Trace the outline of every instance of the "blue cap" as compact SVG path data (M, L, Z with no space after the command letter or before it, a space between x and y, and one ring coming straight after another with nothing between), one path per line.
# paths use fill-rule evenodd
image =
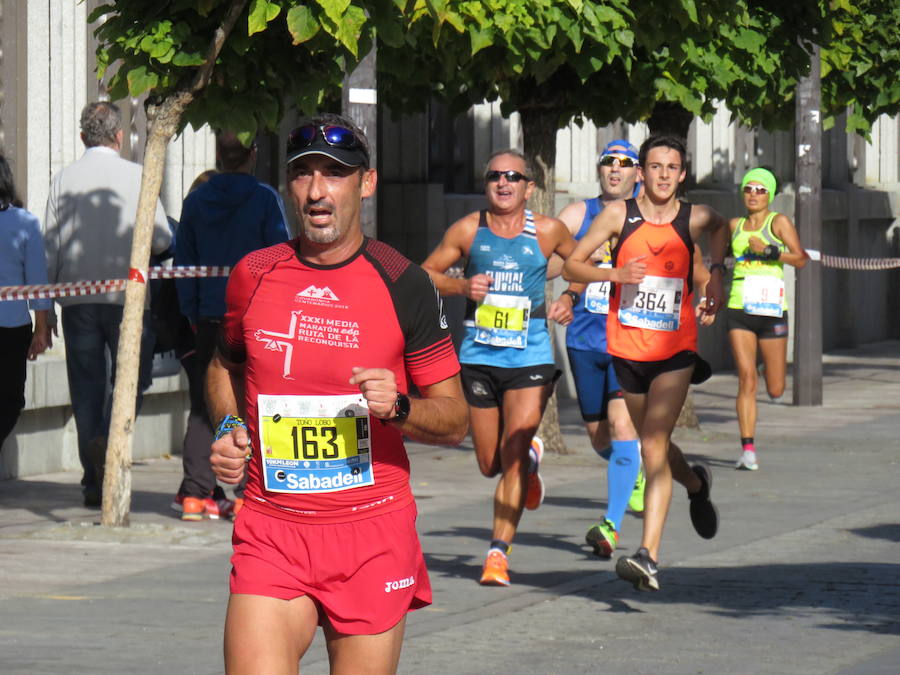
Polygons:
M617 147L625 149L616 149L614 152L631 158L637 162L639 159L638 149L625 139L618 139L610 142L603 148L598 158L598 162L602 156L611 152L611 148Z
M639 162L639 154L637 148L628 141L623 139L618 139L609 142L602 150L598 159L598 165L603 156L612 152L619 155L623 155L632 158L635 162ZM639 194L641 185L639 181L634 185L633 197L636 198ZM617 149L611 152L611 148L625 148L623 149Z

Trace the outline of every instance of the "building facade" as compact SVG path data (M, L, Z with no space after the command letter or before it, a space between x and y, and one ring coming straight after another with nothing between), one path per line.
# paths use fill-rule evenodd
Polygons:
M85 18L103 1L68 2L64 0L0 0L0 147L10 162L26 207L42 219L51 175L81 155L77 118L84 104L104 96L95 74L95 40ZM382 109L377 133L379 165L378 236L420 263L454 220L483 205L481 176L486 159L495 149L523 146L517 115L504 120L496 103L484 103L455 118L435 103L427 112L394 120ZM866 258L900 258L900 118L880 118L869 141L844 133L842 119L823 137L823 251L835 255ZM728 218L742 213L737 184L746 169L761 164L773 167L782 187L774 208L794 217L794 142L792 132L771 133L734 124L724 106L709 123L695 119L689 133L688 199L711 204ZM29 365L26 409L0 455L0 478L78 468L74 423L65 384L65 354L60 339L51 351ZM825 350L900 337L900 275L899 271L859 272L825 269L823 276L823 325ZM616 124L601 129L589 124L571 125L557 133L556 212L570 201L597 195L597 153L610 139L625 137L637 145L648 135L645 125ZM150 457L180 451L187 408L186 385L176 363L161 361L138 420L134 443L134 457ZM178 220L183 196L196 175L215 165L213 133L188 129L169 145L161 199L168 214ZM257 176L284 191L284 138L294 118L283 121L280 133L261 136ZM141 100L119 101L128 124L123 156L141 162L145 136L145 119ZM719 369L731 367L723 321L701 334L701 351ZM452 299L444 305L458 321L462 311L461 299ZM571 380L561 387L560 396L572 395Z

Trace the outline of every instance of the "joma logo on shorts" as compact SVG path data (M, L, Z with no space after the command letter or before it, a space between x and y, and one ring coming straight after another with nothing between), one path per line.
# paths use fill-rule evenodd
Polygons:
M397 581L389 581L385 582L385 592L390 593L391 591L403 589L410 587L415 583L415 578L411 576Z

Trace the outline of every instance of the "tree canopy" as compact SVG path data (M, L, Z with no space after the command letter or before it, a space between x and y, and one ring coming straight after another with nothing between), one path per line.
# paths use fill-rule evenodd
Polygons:
M865 131L877 115L900 110L900 88L894 75L900 65L896 36L900 30L900 5L890 0L826 0L786 3L779 0L537 0L525 3L515 0L432 0L410 17L411 26L400 41L383 37L379 55L380 84L388 100L402 110L415 109L430 94L440 96L457 112L483 99L501 99L503 113L540 109L555 115L559 127L573 119L588 118L601 126L619 119L631 122L647 119L658 102L676 103L695 115L709 117L720 100L745 124L770 128L786 128L793 120L793 92L798 80L809 71L809 46L814 42L823 48L823 104L830 117L851 106L850 128Z
M340 89L344 76L371 47L376 26L386 34L399 30L400 9L389 2L366 2L362 0L322 0L306 3L293 0L251 0L234 31L229 34L217 56L211 79L185 108L180 124L199 127L207 123L239 132L243 140L250 140L260 129L276 129L289 105L306 114L340 103ZM228 0L174 0L164 3L153 0L122 0L96 8L88 21L101 21L96 33L100 43L97 53L99 76L108 76L108 89L112 99L148 94L151 106L186 86L207 58L210 40L219 28L222 18L232 3Z

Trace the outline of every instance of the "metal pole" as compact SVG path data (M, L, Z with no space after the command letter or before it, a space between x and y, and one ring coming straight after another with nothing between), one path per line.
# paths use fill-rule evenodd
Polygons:
M820 56L819 47L815 46L811 56L810 75L800 80L796 92L796 119L795 123L797 147L795 170L796 198L796 224L802 245L809 249L821 250L822 241L821 222L821 146L822 140L821 119ZM822 265L813 262L797 272L795 303L793 401L796 406L821 406L823 401L822 360Z
M371 50L360 62L353 72L345 77L342 95L342 104L343 114L354 122L368 137L370 148L370 166L377 169L378 123L376 61L376 50L374 46ZM363 234L373 238L377 236L377 193L365 201L362 206L361 219Z

